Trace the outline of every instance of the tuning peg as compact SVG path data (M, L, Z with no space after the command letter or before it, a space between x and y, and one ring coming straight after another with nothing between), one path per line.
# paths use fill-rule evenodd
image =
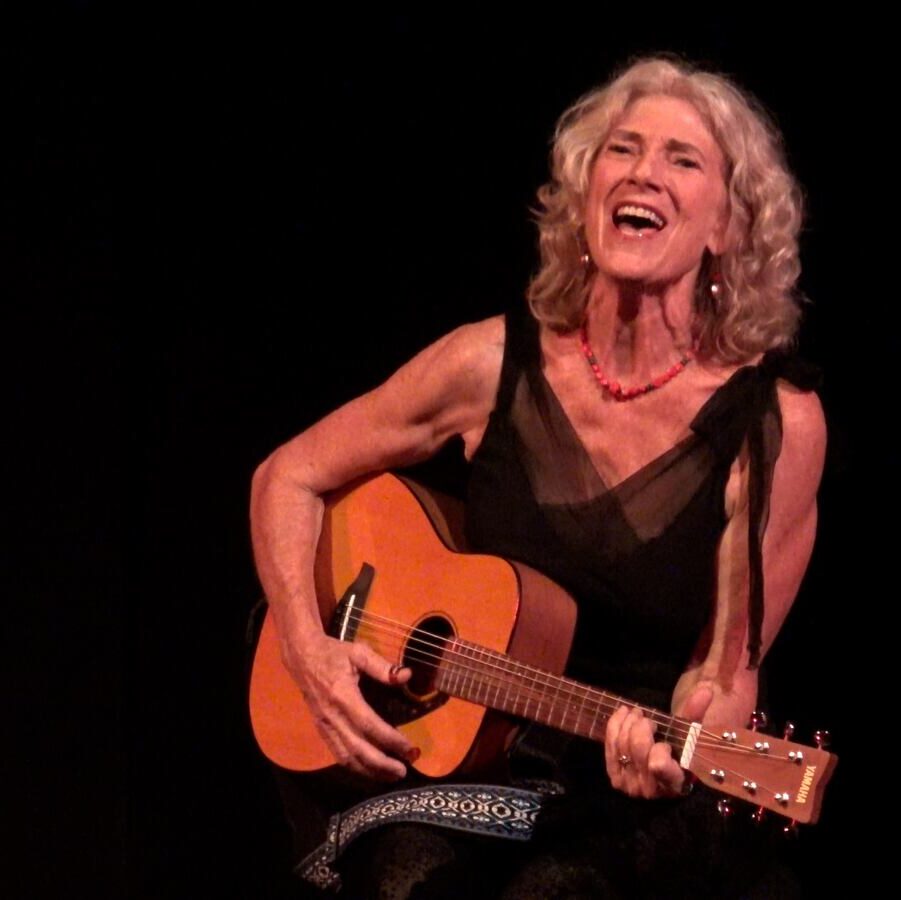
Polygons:
M728 798L724 797L717 802L717 810L723 819L728 819L732 814L733 810L730 802Z
M791 819L783 826L782 833L785 838L793 839L797 838L799 833L797 820Z
M766 811L764 806L760 806L751 814L751 818L755 825L759 825L764 821Z
M829 730L817 730L814 735L814 739L816 744L819 749L825 749L831 744L831 736Z
M768 724L768 719L766 713L756 709L751 715L748 727L754 731L762 730L766 728Z
M795 725L791 722L786 722L784 727L783 734L783 739L787 740L791 740L794 734L795 730Z

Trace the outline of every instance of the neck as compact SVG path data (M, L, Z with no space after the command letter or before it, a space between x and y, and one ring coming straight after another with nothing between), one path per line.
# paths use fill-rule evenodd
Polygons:
M599 273L586 308L587 329L590 342L597 358L606 371L614 372L617 376L639 380L653 374L689 350L693 344L692 326L694 319L694 278L687 278L676 284L661 288L652 285L612 280Z

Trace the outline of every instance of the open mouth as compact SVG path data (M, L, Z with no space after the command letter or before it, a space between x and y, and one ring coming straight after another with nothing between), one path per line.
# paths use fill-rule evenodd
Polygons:
M631 204L622 204L615 209L612 217L614 226L621 232L625 234L641 234L646 231L660 232L667 225L666 220L654 210L641 205Z

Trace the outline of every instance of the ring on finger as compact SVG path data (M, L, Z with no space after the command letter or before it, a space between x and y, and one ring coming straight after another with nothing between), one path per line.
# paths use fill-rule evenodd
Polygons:
M625 768L631 765L633 761L630 755L625 754L621 754L618 758L619 765L623 768Z

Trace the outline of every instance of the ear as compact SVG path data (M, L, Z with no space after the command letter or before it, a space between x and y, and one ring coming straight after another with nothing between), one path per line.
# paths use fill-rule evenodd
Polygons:
M715 257L721 256L735 245L735 223L731 213L730 205L727 199L724 209L719 216L716 224L706 244L707 250Z

